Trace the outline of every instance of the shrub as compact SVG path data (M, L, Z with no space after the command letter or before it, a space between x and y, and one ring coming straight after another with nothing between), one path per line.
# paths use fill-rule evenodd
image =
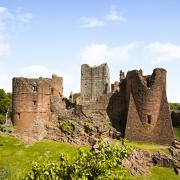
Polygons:
M71 180L82 179L86 180L101 179L126 179L127 177L127 171L121 168L122 161L128 154L131 150L131 148L125 144L122 146L109 145L105 145L104 142L100 141L98 150L96 151L88 150L90 151L82 151L80 148L77 158L74 160L68 160L65 156L61 155L58 162L46 164L42 164L34 163L31 171L30 172L24 179L28 180L41 179L48 179L52 180L54 179Z
M0 130L1 132L5 132L10 133L14 131L14 128L12 126L8 126L0 124Z
M84 125L84 129L86 133L91 133L92 132L94 128L93 128L92 124L88 123L90 122L85 122Z
M63 121L65 122L61 122L59 126L62 131L65 132L70 133L74 131L75 129L74 123L73 125L72 123L68 121Z
M4 124L5 122L6 117L2 114L0 114L0 124Z

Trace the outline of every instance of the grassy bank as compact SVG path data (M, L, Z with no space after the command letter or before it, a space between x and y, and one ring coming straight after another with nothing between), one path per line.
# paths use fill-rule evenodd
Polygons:
M12 180L13 179L20 179L31 167L32 161L43 162L41 163L50 161L57 160L57 159L61 153L65 154L71 158L72 158L76 155L78 147L67 144L60 143L48 140L44 140L34 144L30 145L25 144L21 141L19 139L8 136L1 133L0 136L0 154L1 152L0 159L0 180L1 178L1 174L3 173L7 173L13 176Z
M180 140L180 127L175 127L177 128L173 128L175 138L179 140Z
M46 162L52 161L56 161L61 153L66 154L69 158L73 158L76 156L78 147L68 144L60 143L48 140L44 140L31 145L25 144L20 140L16 138L0 133L0 180L3 174L7 174L12 177L13 180L20 179L24 176L31 167L33 160L41 163ZM152 180L156 179L161 180L173 180L180 179L174 172L173 170L164 168L160 168L154 167L150 173L145 176L134 177L130 175L129 176L130 179L139 179L139 180L143 179ZM153 151L155 152L158 151L168 152L167 148L166 146L162 146L151 144L139 142L128 142L128 144L136 148L141 149ZM82 147L87 149L87 147Z
M143 176L132 177L131 179L134 180L179 180L180 178L180 177L176 175L172 169L159 167L154 167L150 170L152 171L148 174Z
M161 151L165 153L168 153L169 154L168 146L165 146L154 144L142 142L127 142L128 144L129 145L137 149L139 149L147 151L156 152Z

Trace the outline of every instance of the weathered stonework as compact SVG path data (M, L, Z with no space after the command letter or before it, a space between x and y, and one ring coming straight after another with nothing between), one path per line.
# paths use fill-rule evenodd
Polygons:
M53 112L54 113L60 111L63 107L62 101L63 91L63 84L62 86L63 81L62 77L59 77L55 75L52 75L52 79L45 78L33 79L25 78L21 77L17 78L13 78L13 94L12 92L13 98L13 122L18 132L22 132L30 130L36 125L43 126L43 123L48 121L51 117ZM43 128L44 127L39 127L39 129Z
M101 113L105 118L107 114L113 126L122 133L122 136L130 140L137 141L146 141L161 144L171 144L173 141L173 135L172 126L169 109L169 105L167 101L166 92L166 70L162 69L154 69L153 74L148 76L143 76L142 70L136 71L138 70L129 71L125 78L124 72L120 71L119 82L118 81L112 84L112 91L104 94L100 90L101 94L96 93L95 97L92 102L91 96L92 98L92 93L96 88L95 92L97 92L99 88L98 87L91 87L92 80L91 73L91 68L86 65L82 65L82 74L81 81L83 78L81 89L82 89L81 94L84 95L83 111L86 113ZM84 79L86 69L89 74ZM99 89L102 90L104 86ZM88 86L84 86L85 83Z
M135 141L145 141L157 143L162 144L171 144L173 141L173 135L172 126L169 109L169 105L167 101L166 92L166 70L162 69L154 69L152 76L143 76L141 71L134 70L127 73L126 80L126 94L127 114L127 118L125 130L125 138Z
M92 129L97 129L97 133L109 135L109 132L116 131L123 137L133 141L143 141L161 144L170 145L173 141L173 134L169 108L166 95L166 70L162 69L154 69L152 75L144 76L142 70L137 70L129 71L125 77L124 72L120 71L119 80L112 84L112 89L110 93L110 78L108 64L103 64L99 66L90 67L86 64L81 66L81 93L71 93L69 99L64 97L63 96L63 86L62 78L55 75L52 76L52 79L44 78L35 79L21 78L13 78L13 122L17 129L17 132L23 134L28 132L27 137L38 134L38 137L46 137L43 133L46 125L48 137L52 137L60 139L74 139L75 134L77 133L78 139L87 138L84 142L88 142L89 135L82 125L87 119L93 122L94 126ZM58 128L61 123L68 119L77 126L76 132L69 133L68 136ZM56 129L56 137L54 137L54 129Z
M81 67L81 93L83 104L91 102L96 102L99 97L110 92L110 80L109 69L107 64L103 64L99 66L91 67L89 65L85 64L84 63Z

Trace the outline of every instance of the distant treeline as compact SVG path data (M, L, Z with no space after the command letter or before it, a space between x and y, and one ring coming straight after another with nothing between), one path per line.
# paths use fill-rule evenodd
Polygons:
M6 119L6 115L11 116L12 112L12 93L7 93L2 89L0 89L0 124L3 124L4 123Z
M180 103L169 103L171 111L172 110L180 110Z

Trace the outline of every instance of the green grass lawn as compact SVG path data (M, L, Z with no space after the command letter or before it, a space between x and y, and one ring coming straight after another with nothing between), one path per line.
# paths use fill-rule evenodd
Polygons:
M45 140L35 143L31 145L25 144L20 140L16 138L0 133L0 180L2 176L3 170L4 169L6 173L10 174L12 180L21 179L27 172L31 167L33 160L41 163L51 161L56 161L61 153L66 154L70 158L76 157L78 147L73 145L55 142L56 141ZM144 176L140 176L134 177L130 175L129 176L130 179L147 180L173 180L180 179L174 172L174 171L170 169L154 167L148 175ZM167 147L163 146L145 143L139 142L128 142L128 144L136 148L140 149L149 150L154 152L159 151L168 152ZM82 148L88 149L88 146Z
M129 179L136 180L180 180L180 176L177 176L173 170L168 168L156 167L154 167L152 168L150 173L144 176L140 176L132 177Z
M31 167L33 161L41 162L57 160L59 156L61 153L65 154L70 158L72 158L76 156L78 147L68 144L60 143L48 140L44 140L30 145L22 143L22 141L18 139L1 133L0 136L0 174L1 172L2 174L2 169L4 169L9 172L7 173L11 175L13 180L22 178L22 177ZM1 174L0 175L0 180L1 178Z
M168 154L170 153L168 149L169 147L170 146L165 146L154 144L142 142L137 142L133 141L129 142L131 141L127 142L127 144L137 149L138 149L154 152L163 151L164 153L168 153Z
M173 128L175 138L179 140L180 140L180 127L175 127L177 128Z

